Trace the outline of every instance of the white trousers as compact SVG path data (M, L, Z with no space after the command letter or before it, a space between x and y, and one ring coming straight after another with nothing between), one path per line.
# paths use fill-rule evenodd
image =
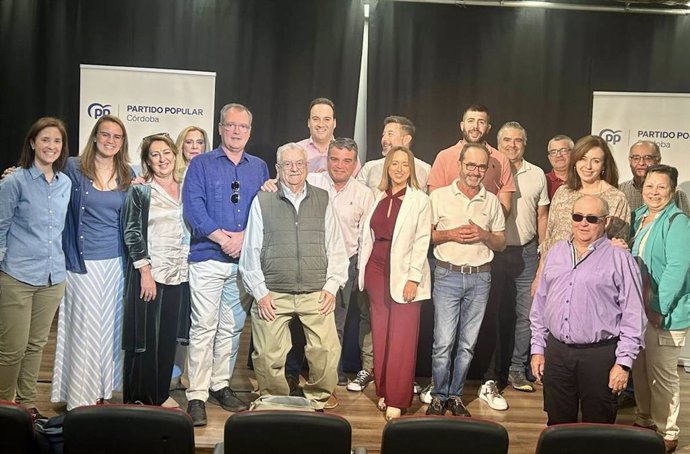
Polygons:
M247 298L241 298L242 294L246 295L239 276L237 264L209 260L204 262L194 262L189 265L189 280L191 295L191 317L190 340L188 351L188 363L189 385L186 394L188 400L197 399L207 401L209 389L216 391L230 385L230 381L236 362L240 341L240 337L249 308Z

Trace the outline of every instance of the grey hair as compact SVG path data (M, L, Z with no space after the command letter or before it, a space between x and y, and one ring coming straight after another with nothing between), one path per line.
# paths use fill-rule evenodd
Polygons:
M547 142L547 148L549 147L551 143L555 141L559 141L563 140L567 141L569 149L573 149L575 145L573 139L566 135L562 134L557 134Z
M249 118L249 123L251 127L251 125L253 120L253 116L250 110L245 106L241 104L237 103L230 103L223 106L220 111L220 122L222 123L228 110L232 109L240 111L246 112Z
M356 157L358 154L358 147L356 143L353 139L349 138L336 138L330 142L328 149L328 156L330 156L331 148L346 149L354 153Z
M292 142L283 145L278 148L276 154L276 160L277 164L282 164L282 155L287 151L293 149L297 149L302 153L305 164L307 160L307 154L305 149L296 143Z
M523 126L519 123L515 121L508 121L501 126L497 133L497 137L498 141L501 141L504 129L517 129L522 133L525 145L527 144L527 135L526 131Z

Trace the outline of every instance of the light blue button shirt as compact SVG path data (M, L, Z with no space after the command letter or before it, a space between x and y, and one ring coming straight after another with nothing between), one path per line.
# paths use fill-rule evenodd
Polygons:
M0 181L0 270L20 281L35 286L42 286L59 283L65 280L65 259L62 248L62 235L71 189L71 180L59 171L49 184L41 170L33 166L28 169L18 169L11 175Z

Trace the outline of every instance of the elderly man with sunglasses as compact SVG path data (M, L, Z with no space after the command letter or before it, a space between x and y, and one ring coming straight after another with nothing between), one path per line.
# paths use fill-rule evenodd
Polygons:
M572 212L572 238L557 243L550 249L544 263L543 272L530 312L531 332L532 372L544 384L544 408L548 416L547 425L577 422L580 409L583 422L615 423L617 409L617 396L626 387L630 369L643 344L646 321L642 300L642 286L639 268L628 250L614 246L604 233L609 210L606 201L597 196L585 195L575 202Z
M200 155L190 162L183 186L184 216L192 232L189 260L189 276L191 295L191 324L188 354L188 370L190 386L187 390L188 410L195 426L207 425L205 403L207 399L229 411L242 411L248 406L238 398L229 386L236 361L240 338L248 309L241 304L241 285L238 273L238 263L252 200L262 185L269 177L267 164L261 159L244 152L251 133L252 114L246 107L239 104L228 104L221 109L218 129L222 144L213 151Z

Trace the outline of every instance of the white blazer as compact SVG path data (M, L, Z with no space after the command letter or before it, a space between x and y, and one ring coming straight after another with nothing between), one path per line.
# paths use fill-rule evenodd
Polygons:
M393 300L398 303L405 303L403 296L403 291L405 284L409 280L419 283L414 301L426 300L431 298L431 278L427 255L431 237L432 212L428 196L422 191L408 186L395 224L391 247L390 260L390 292ZM370 226L371 217L378 204L385 196L385 192L379 192L374 203L361 224L360 245L358 260L358 282L360 290L364 290L364 278L366 265L372 253L374 238L374 234Z

